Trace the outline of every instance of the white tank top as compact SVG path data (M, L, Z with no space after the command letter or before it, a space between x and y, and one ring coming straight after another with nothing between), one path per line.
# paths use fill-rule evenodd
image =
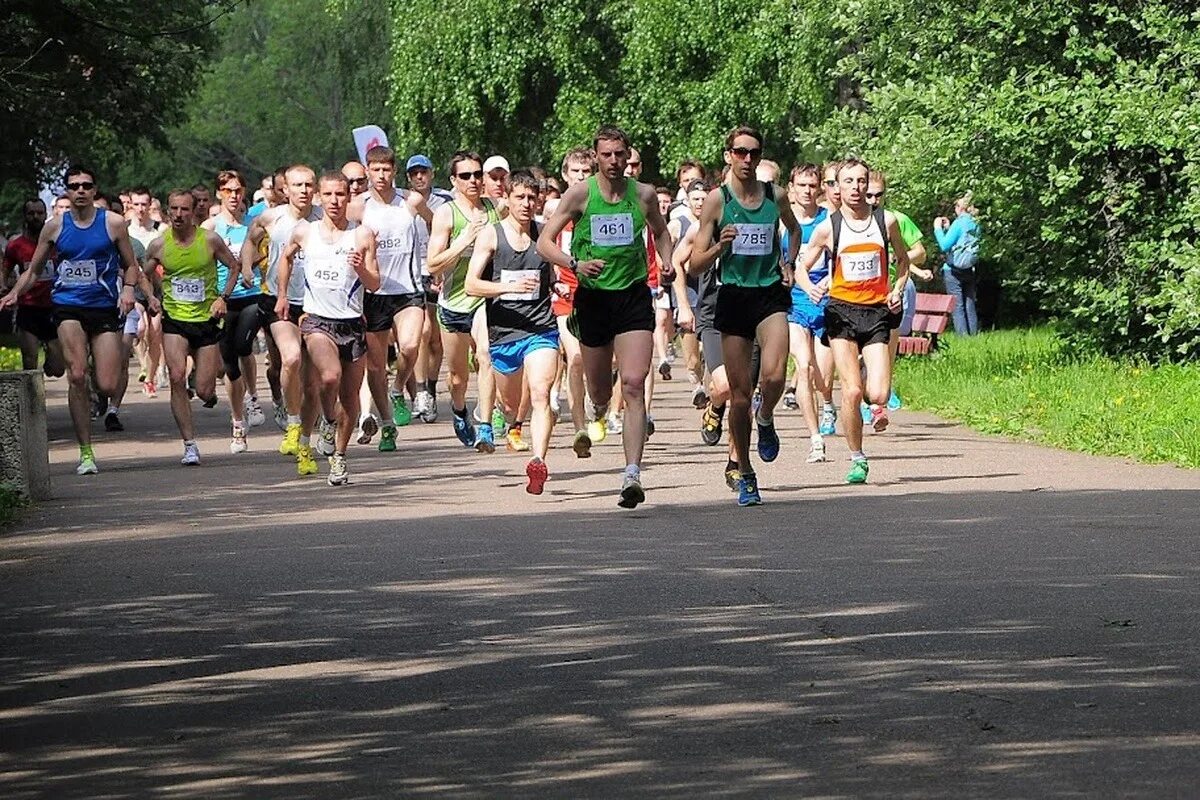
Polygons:
M306 255L301 273L303 282L303 312L334 320L356 319L362 317L363 301L363 286L357 274L348 262L348 257L355 245L356 225L350 222L348 228L339 234L334 242L325 241L320 224L310 224L302 247Z
M420 280L420 268L415 250L416 234L415 218L398 191L389 205L377 200L370 194L364 203L362 223L376 233L376 256L382 284L375 294L386 295L412 294L421 291Z
M287 207L282 210L277 218L265 228L269 238L268 261L265 281L268 293L276 297L280 296L278 285L278 274L283 252L291 238L293 232L299 221ZM286 295L289 302L293 304L299 304L304 296L304 261L308 254L306 248L297 254L293 260L293 269L290 277ZM306 219L310 222L318 221L323 215L321 209L314 207Z

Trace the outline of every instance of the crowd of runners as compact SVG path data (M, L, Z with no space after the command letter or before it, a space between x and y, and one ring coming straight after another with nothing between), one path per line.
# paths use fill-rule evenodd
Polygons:
M328 458L327 481L333 487L348 482L351 443L396 451L398 426L437 420L445 406L461 446L487 454L498 446L529 453L526 491L542 494L555 424L569 425L573 458L585 459L606 437L620 435L625 456L617 504L631 509L645 500L641 471L644 445L656 428L651 411L655 379L672 380L679 349L704 444L717 447L729 428L725 481L743 506L761 503L751 444L762 462L775 461L782 445L773 420L778 403L800 411L810 433L808 463L827 460L825 438L840 428L850 455L849 484L866 482L870 465L863 450L864 425L882 433L897 402L890 382L899 334L911 326L915 294L910 275L929 280L921 232L909 217L886 206L886 178L858 159L794 167L781 187L779 166L763 158L763 136L742 126L727 134L719 173L689 159L678 166L675 189L641 183L641 156L621 129L605 125L590 145L566 153L557 176L538 168L512 170L506 158L459 150L448 161L449 191L435 187L435 164L423 154L399 162L393 150L376 145L364 159L326 172L296 163L267 176L251 196L241 174L222 170L212 184L171 191L162 205L143 187L106 199L91 169L73 165L50 215L40 199L25 203L25 231L7 245L4 264L16 282L0 299L0 311L14 306L25 366L68 377L70 414L79 444L78 475L99 471L90 438L93 418L119 432L131 356L138 360L140 390L152 397L167 382L186 466L200 464L191 401L214 408L221 376L231 414L231 454L249 450L252 430L269 418L258 396L261 348L274 420L284 434L276 447L302 477L319 473L318 456ZM840 407L833 403L834 374L841 388ZM447 392L437 386L443 366Z

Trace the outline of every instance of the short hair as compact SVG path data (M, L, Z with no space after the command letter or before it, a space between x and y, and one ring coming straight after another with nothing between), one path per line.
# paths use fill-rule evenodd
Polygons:
M690 194L692 192L698 190L708 192L708 183L702 179L695 179L690 182L686 188L686 194Z
M604 125L599 128L594 135L593 144L593 151L598 151L598 146L601 141L616 141L621 143L627 151L632 148L631 141L627 134L621 129L612 125Z
M507 189L508 193L519 187L524 187L529 189L536 194L540 191L542 184L529 169L519 169L509 175L509 185Z
M379 163L385 163L395 167L396 161L395 151L389 147L381 145L376 145L367 150L366 155L366 164Z
M178 197L187 196L192 202L191 204L193 209L195 208L196 198L192 189L175 188L170 191L167 196L168 206L173 198Z
M93 183L98 183L95 172L87 166L80 164L72 164L65 169L64 180L69 181L71 177L79 175L86 175L91 178Z
M272 174L273 177L280 177L286 179L286 173L291 167L287 165L283 165L276 168L276 170Z
M686 170L691 169L699 170L702 175L705 173L705 167L699 160L691 158L686 158L678 164L675 176L677 184L681 183L683 174Z
M306 171L316 176L315 170L307 164L297 162L299 163L290 164L284 171L284 177L286 182L288 173L295 171Z
M561 194L564 190L562 183L558 177L553 175L547 175L546 181L547 189L555 191Z
M864 161L855 157L850 157L838 163L837 173L838 177L842 171L855 168L861 167L870 175L871 169L869 165Z
M44 202L40 197L34 196L28 196L22 203L22 212L28 206L33 203L37 203L42 205L44 210L46 206Z
M320 175L318 182L318 186L328 182L335 182L344 184L348 191L349 185L349 180L345 174L339 170L334 169L332 170L327 170Z
M465 161L476 161L482 168L483 160L479 153L469 150L457 150L451 157L448 163L448 173L451 177L455 175L457 165Z
M128 193L131 197L135 195L144 195L150 198L151 194L151 190L145 185L139 185L130 189Z
M201 181L191 187L190 192L209 192L209 187Z
M594 172L596 159L594 149L590 149L585 147L577 147L567 152L564 156L562 160L560 172L565 172L570 163L586 163L589 168Z
M882 185L886 188L887 184L887 178L886 173L876 170L869 170L868 181L872 183L878 183Z
M669 188L665 186L655 186L655 193L661 195L665 195L673 197L673 194Z
M822 169L822 174L832 169L835 174L839 171L843 163L840 159L835 161L825 162Z
M115 197L109 198L109 202L110 210L122 214L124 213L124 204L118 195Z
M725 150L732 149L734 140L740 136L749 136L755 139L758 143L760 148L764 145L764 139L762 135L758 130L747 125L739 125L729 132L725 141Z
M61 201L66 201L70 202L71 200L70 196L64 193L59 195L55 198L54 205Z
M796 178L806 175L812 175L818 178L818 183L820 178L820 171L816 164L809 162L794 166L790 173L789 182L794 182Z
M246 185L244 180L239 171L233 170L220 170L216 177L215 185L218 190L227 182L231 180L236 180L244 190Z

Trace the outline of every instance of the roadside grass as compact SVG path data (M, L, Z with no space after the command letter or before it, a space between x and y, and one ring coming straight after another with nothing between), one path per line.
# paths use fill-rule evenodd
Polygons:
M6 483L0 483L0 530L4 529L16 516L19 510L26 502L22 495Z
M984 433L997 434L1082 452L1129 457L1140 461L1200 468L1200 409L1200 367L1122 362L1096 356L1078 356L1048 327L990 332L969 338L946 336L942 350L930 357L904 357L897 363L896 388L906 406L958 420Z

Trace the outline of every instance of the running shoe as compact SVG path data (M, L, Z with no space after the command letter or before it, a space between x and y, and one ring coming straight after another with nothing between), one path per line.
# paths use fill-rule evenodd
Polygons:
M92 453L87 453L81 454L79 462L76 469L76 474L80 476L87 475L93 475L98 473L98 468Z
M403 427L409 425L413 419L413 414L408 405L406 398L402 395L397 395L392 398L393 410L392 416L394 424L398 427Z
M266 419L265 414L258 400L248 395L245 402L246 416L246 420L250 428L262 426Z
M762 396L761 391L757 386L752 394L751 409L752 415L756 416L762 404Z
M870 406L864 402L865 403L860 403L860 413L863 424L868 425L872 423L872 414Z
M582 459L589 458L591 454L592 440L587 431L581 430L576 432L573 442L572 447L577 457Z
M758 433L757 449L760 457L763 461L769 463L774 461L778 457L780 449L780 441L773 422L764 424L755 420Z
M232 429L232 438L230 444L230 450L231 454L237 454L246 452L248 448L247 436L245 427L241 425L234 425Z
M277 427L286 432L288 424L286 408L281 405L275 405L273 411L273 418Z
M902 409L902 401L899 395L892 389L887 404L887 408L890 412Z
M287 424L285 435L278 449L280 455L297 455L300 447L301 426L298 424Z
M847 483L852 484L862 484L866 483L869 471L869 467L866 459L855 459L847 476Z
M415 396L412 411L413 416L419 419L424 420L427 411L429 394L425 389L420 389Z
M659 362L658 370L659 374L664 381L672 381L671 366L671 362L665 359Z
M137 379L138 383L142 384L146 383L148 378L148 373L143 368L138 374Z
M181 460L181 464L185 466L192 466L200 464L200 456L198 448L196 444L185 444L184 449L184 454Z
M345 455L333 453L328 458L330 470L327 481L330 486L338 486L348 483L349 478Z
M318 466L311 446L299 446L296 458L297 470L299 476L303 476L317 474L318 470Z
M737 502L740 507L746 507L762 504L762 499L757 484L756 476L752 473L741 475L738 482L738 498Z
M147 380L143 382L143 391L146 396L150 398L157 398L157 386L155 382L151 380Z
M873 429L877 433L882 433L888 428L889 421L886 409L880 406L872 405L870 408L870 423Z
M210 409L215 408L218 403L218 398L216 392L208 398L202 400L202 406L206 409Z
M493 430L494 436L503 436L507 434L509 428L507 420L502 410L498 408L494 408L491 415L491 423Z
M513 427L508 430L506 436L508 449L515 452L525 452L531 449L530 444L524 440L522 435L523 431L521 427Z
M379 430L379 426L373 415L370 414L363 418L360 427L360 433L357 438L357 442L362 445L366 445L370 443L373 437Z
M710 401L706 406L702 418L702 422L700 432L703 443L710 446L714 446L718 444L722 435L722 417L716 413Z
M116 411L109 410L104 417L104 426L106 431L111 432L119 432L124 431L124 426L118 416Z
M810 451L806 459L806 463L811 464L818 463L822 463L827 460L825 446L823 440L815 439L811 442Z
M656 432L656 428L654 419L652 415L647 414L646 419L646 433L645 435L647 440Z
M620 435L623 431L623 418L614 412L608 415L607 420L607 431L615 435Z
M725 471L725 479L727 486L731 491L738 492L740 488L741 474L740 470L736 467L728 467Z
M639 504L645 501L645 493L638 477L625 473L618 503L619 507L630 509L634 508Z
M833 408L824 408L821 413L818 431L822 436L830 436L836 433L837 410Z
M667 359L672 365L677 361L677 351L674 341L668 343L667 348Z
M701 384L698 383L693 390L691 401L694 408L698 410L704 409L708 402L708 397L707 393Z
M783 402L785 407L790 410L796 410L799 408L797 398L796 390L794 388L790 388L784 393Z
M468 421L465 415L461 416L457 414L452 415L454 433L462 444L466 447L473 447L475 442L476 436L475 429Z
M396 449L396 441L397 431L394 426L384 426L382 429L378 449L381 452L394 452Z
M602 442L607 438L608 430L608 423L607 419L594 420L588 423L586 432L591 444L598 444Z
M476 437L474 443L474 447L477 452L482 453L490 454L495 452L494 434L492 425L485 423L480 423L476 429Z
M526 490L529 494L538 495L543 493L545 483L548 478L548 470L545 462L540 459L535 457L528 462L526 468L526 473L528 481Z
M328 457L334 455L336 448L336 423L327 421L322 418L318 422L318 439L316 447L318 454Z
M429 395L429 399L424 418L425 423L433 423L437 420L439 411L437 398L436 394L431 392Z

